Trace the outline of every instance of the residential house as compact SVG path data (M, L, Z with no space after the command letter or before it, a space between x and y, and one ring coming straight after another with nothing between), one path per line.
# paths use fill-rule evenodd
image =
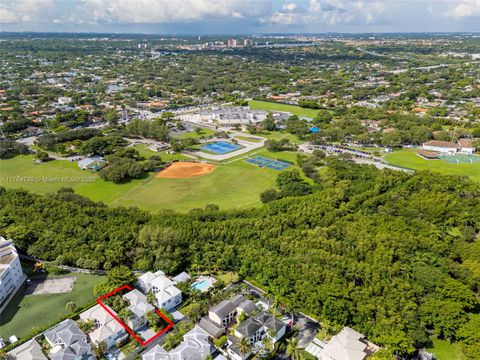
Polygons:
M237 344L244 338L251 344L252 348L262 349L263 345L262 340L268 337L275 343L281 339L286 334L286 324L265 311L262 311L258 316L249 318L244 321L235 329L234 334L236 336L229 336L227 340L228 344L227 352L234 360L245 360L250 356L251 352L243 353Z
M45 339L51 347L49 354L50 360L68 360L72 359L77 360L82 360L93 359L90 346L87 342L87 336L81 331L73 320L67 319L45 332L44 335Z
M216 324L225 327L235 319L237 314L237 306L242 303L246 298L242 295L235 295L232 299L228 300L224 300L215 306L209 309L208 318Z
M95 329L88 334L90 341L97 346L102 342L106 344L107 350L124 340L127 336L125 329L121 326L119 322L112 317L103 307L97 304L79 315L80 319L86 322L91 321ZM110 307L109 310L115 313Z
M468 139L460 139L459 138L458 143L460 147L460 152L468 154L472 154L475 152L475 148L473 144L472 140Z
M173 349L168 352L159 345L157 345L142 355L142 360L204 360L210 355L213 349L212 345L208 341L209 334L203 330L198 326L195 327L183 336L183 342Z
M6 359L9 360L48 360L46 356L44 355L40 346L36 341L32 339L8 352Z
M237 310L237 314L239 315L242 313L244 313L249 316L253 316L252 315L258 308L256 304L252 301L247 299L237 305L236 310Z
M129 303L128 310L132 313L127 323L127 324L131 329L136 330L146 325L146 321L145 316L148 312L156 310L153 306L147 302L146 296L138 290L135 289L123 295L123 299Z
M153 292L155 296L155 300L157 308L163 308L170 311L182 303L182 292L176 287L174 282L165 276L165 275L161 270L154 273L148 272L139 277L138 282L139 286L144 293Z
M344 327L340 333L332 337L320 352L320 360L362 360L377 350L378 350L378 347L366 341L364 335L348 327Z
M1 313L11 297L20 287L26 279L26 277L23 272L17 251L12 240L7 240L0 236L0 315Z

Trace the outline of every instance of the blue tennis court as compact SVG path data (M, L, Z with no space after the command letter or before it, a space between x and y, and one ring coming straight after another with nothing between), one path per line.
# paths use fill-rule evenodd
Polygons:
M446 162L454 164L457 164L480 163L480 156L472 154L457 154L453 155L445 155L439 156L439 158Z
M284 162L267 158L260 156L256 156L256 157L245 160L249 163L254 164L260 167L265 167L279 171L291 166L291 164Z
M243 147L242 146L227 142L220 141L218 142L209 143L201 147L201 149L209 151L218 154L225 154L239 149Z

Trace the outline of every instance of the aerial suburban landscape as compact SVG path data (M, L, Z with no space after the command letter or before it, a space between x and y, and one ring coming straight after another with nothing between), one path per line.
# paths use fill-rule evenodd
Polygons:
M11 360L204 360L288 359L353 360L480 360L480 2L476 0L441 1L435 10L422 1L392 2L354 0L268 1L113 0L109 1L3 0L0 6L0 358Z

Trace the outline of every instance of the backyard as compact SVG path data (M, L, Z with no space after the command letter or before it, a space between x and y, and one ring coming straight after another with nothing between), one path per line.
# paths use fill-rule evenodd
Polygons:
M68 274L61 277L70 276L77 277L72 292L44 295L23 295L21 289L15 296L7 306L2 314L0 321L1 329L0 337L7 338L14 334L19 338L30 335L34 329L39 329L55 325L64 316L68 314L66 304L73 301L79 307L85 306L95 299L93 292L94 286L102 280L102 276L86 274ZM47 277L52 278L53 276Z

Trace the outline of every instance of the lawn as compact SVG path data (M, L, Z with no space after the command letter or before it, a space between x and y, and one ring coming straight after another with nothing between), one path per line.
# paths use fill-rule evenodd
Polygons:
M234 136L235 139L242 140L253 143L257 143L263 141L260 138L244 136Z
M68 293L44 295L31 295L23 296L20 290L8 305L2 314L0 322L1 326L1 332L0 337L7 338L14 334L18 337L28 336L35 328L42 328L56 324L62 317L68 314L65 306L68 302L72 301L76 303L78 307L84 306L94 300L93 287L103 279L102 276L86 274L70 274L61 276L73 276L77 279L72 291Z
M185 212L193 208L202 208L208 204L217 204L221 209L241 208L260 205L259 195L262 191L272 187L278 172L273 170L264 169L251 165L241 160L226 164L220 164L216 166L215 170L207 175L182 179L166 179L151 177L145 181L139 186L135 187L113 201L111 205L136 206L145 209L155 211L162 209L170 209Z
M55 160L36 165L33 161L33 155L22 155L8 160L0 160L0 185L7 188L22 188L40 193L44 193L53 192L62 187L69 187L76 188L90 180L99 176L89 171L81 170L75 162ZM9 177L21 177L14 181Z
M435 337L431 337L433 345L431 348L427 348L426 351L434 354L434 359L439 360L466 360L466 359L459 345L455 343L451 343L447 340L442 340Z
M214 171L208 175L183 179L164 179L156 178L153 173L142 179L136 179L124 184L115 184L111 182L106 182L99 178L97 174L79 169L76 163L71 163L67 161L56 160L34 166L32 156L19 156L12 159L0 161L0 172L2 177L18 176L39 177L36 181L13 182L2 180L0 185L9 188L23 188L30 191L42 194L54 192L60 188L68 186L74 188L77 193L96 201L101 201L108 205L117 206L136 206L149 211L157 211L161 209L171 209L182 212L186 212L192 208L202 208L209 203L217 204L221 209L243 208L253 206L260 206L259 194L274 185L278 171L259 167L244 162L245 154L218 164ZM287 152L271 153L264 149L257 149L253 154L295 162L296 154ZM135 146L143 156L158 155L164 160L186 158L180 154L169 155L164 152L156 153L147 149L142 145ZM44 181L42 177L55 178L78 179L74 182L66 181L50 182ZM94 178L94 182L81 182L83 177Z
M174 138L181 139L192 138L197 139L203 136L204 137L211 136L215 134L215 130L208 128L201 128L201 131L198 133L194 131L192 132L186 132L181 134L175 135L173 135Z
M248 104L251 109L259 109L269 111L278 111L289 112L299 116L303 116L311 118L315 118L318 114L318 110L303 108L299 106L270 102L253 100L249 100Z
M277 140L288 139L291 143L296 144L300 144L306 142L304 141L299 139L297 136L287 132L283 131L276 131L266 132L266 131L261 134L262 138L263 137L270 140Z
M384 157L387 162L391 164L415 170L428 170L446 175L465 175L476 181L480 181L480 163L468 164L451 164L441 160L426 160L417 155L415 149L404 149L388 154Z

